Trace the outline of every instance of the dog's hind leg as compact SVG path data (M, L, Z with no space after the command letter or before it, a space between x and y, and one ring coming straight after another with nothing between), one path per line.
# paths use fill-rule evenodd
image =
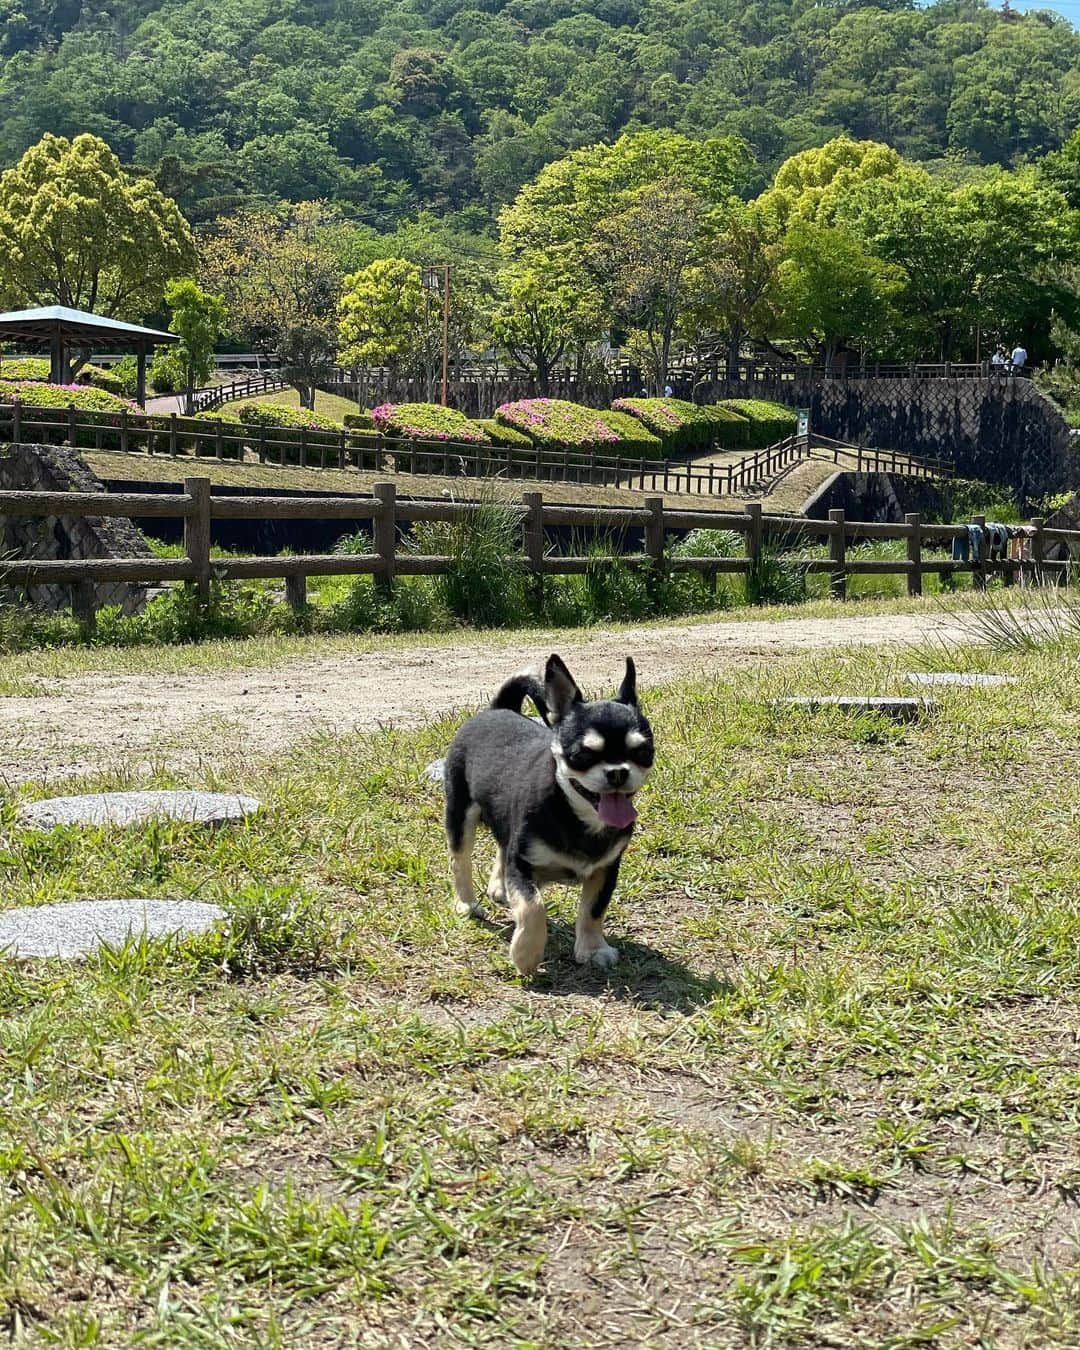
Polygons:
M505 856L504 850L499 845L492 867L487 887L487 895L495 904L502 904L506 903Z
M619 872L619 858L607 868L596 872L587 878L582 889L577 916L574 955L579 964L592 963L602 968L611 968L618 961L618 950L606 942L603 930L604 914L614 892Z
M518 855L507 854L505 870L506 891L515 926L510 945L510 959L521 974L530 974L535 971L543 958L547 935L546 911L528 863Z
M479 915L483 912L475 894L473 875L473 854L476 832L480 816L480 807L471 800L464 773L451 769L445 777L446 803L445 822L451 862L451 870L455 895L455 908L461 915Z

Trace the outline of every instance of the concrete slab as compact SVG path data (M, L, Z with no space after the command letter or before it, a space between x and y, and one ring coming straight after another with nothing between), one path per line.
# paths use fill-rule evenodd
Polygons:
M925 673L911 673L904 676L905 682L918 686L929 687L939 686L970 687L993 687L1014 684L1018 682L1017 678L1003 675L963 672L929 672Z
M261 802L254 798L233 794L175 790L152 790L93 794L53 798L24 804L17 813L17 823L28 828L49 829L64 825L125 826L144 823L150 820L173 820L214 826L242 820L261 809Z
M863 696L835 695L837 696L791 697L782 701L786 704L814 711L826 708L837 708L844 711L859 713L873 713L890 717L898 721L915 721L936 711L938 706L930 699L909 697Z
M215 905L198 902L133 899L109 899L24 907L0 911L0 958L60 957L66 959L77 959L104 946L122 946L129 938L143 936L156 938L205 932L225 916L225 912Z

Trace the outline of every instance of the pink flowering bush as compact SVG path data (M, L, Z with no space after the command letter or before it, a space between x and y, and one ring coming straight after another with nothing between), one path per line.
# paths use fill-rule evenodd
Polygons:
M697 405L674 398L620 398L613 403L612 408L635 418L662 440L666 455L697 451L705 452L714 447L741 448L750 444L750 428L746 418L723 408Z
M480 425L458 410L431 403L386 403L373 408L372 415L376 429L386 435L418 440L484 445L490 443L490 438Z
M660 440L634 419L618 412L605 412L567 401L547 398L535 398L504 404L495 411L496 422L523 432L540 448L586 451L595 450L614 456L659 458L663 452Z

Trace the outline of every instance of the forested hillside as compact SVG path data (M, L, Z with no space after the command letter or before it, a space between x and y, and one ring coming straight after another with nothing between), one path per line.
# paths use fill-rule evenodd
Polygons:
M253 199L325 200L340 203L352 217L383 229L421 208L471 214L466 224L479 228L544 165L570 149L643 127L671 128L695 137L734 133L748 141L755 158L743 194L760 191L786 156L842 132L889 142L912 160L947 166L1020 163L1060 146L1076 123L1080 96L1080 39L1069 23L1047 12L1006 17L977 0L943 0L923 10L903 5L816 4L800 0L508 0L331 0L0 0L0 166L11 164L44 133L97 132L128 162L149 170L196 222Z

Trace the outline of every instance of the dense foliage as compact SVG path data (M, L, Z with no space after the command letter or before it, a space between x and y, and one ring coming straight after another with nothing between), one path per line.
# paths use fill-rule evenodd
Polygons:
M635 419L624 413L602 411L563 400L536 398L503 404L496 410L495 421L527 435L538 447L588 451L597 450L613 456L626 455L660 458L662 454L661 442Z
M488 443L488 435L480 423L470 419L462 412L436 404L424 403L381 404L371 411L376 428L385 434L420 439L477 444Z
M747 420L748 432L743 444L753 448L766 447L794 434L797 428L797 415L794 410L784 405L761 399L740 399L728 401L722 406Z
M899 0L823 5L807 0L767 0L762 4L622 0L583 7L568 0L509 0L505 5L443 4L431 6L382 0L361 7L338 0L140 0L20 0L0 6L0 163L11 163L47 130L72 135L87 128L105 137L125 162L144 168L197 219L252 200L331 200L381 228L423 206L439 211L494 212L545 164L575 147L644 127L669 128L693 137L739 135L752 147L745 186L759 191L786 156L844 131L886 141L917 161L953 157L1006 165L1058 148L1077 119L1078 36L1066 21L1049 12L1003 15L980 0L943 0L918 10Z
M715 443L718 426L726 430L733 419L726 416L724 411L708 406L699 406L683 400L666 398L623 398L615 401L611 408L637 418L650 432L661 440L665 455L670 455L685 451L710 448Z
M40 357L5 358L0 361L0 377L5 381L49 382L51 374L51 363L48 358ZM119 396L129 395L129 385L122 371L118 373L116 367L108 369L87 363L80 367L74 382L79 385L89 385Z
M88 412L121 413L125 408L131 411L137 411L136 404L105 390L81 384L56 385L34 380L14 380L0 379L0 400L10 402L12 398L17 398L28 407L67 409L71 407Z

